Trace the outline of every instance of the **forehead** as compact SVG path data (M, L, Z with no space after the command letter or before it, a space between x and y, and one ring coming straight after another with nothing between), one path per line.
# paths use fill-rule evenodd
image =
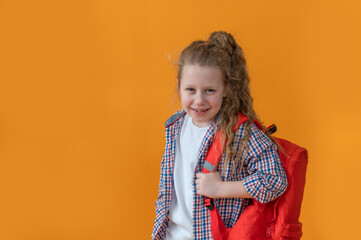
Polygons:
M196 85L194 84L211 85L219 85L219 84L223 85L223 81L224 77L221 68L217 66L211 66L189 65L185 65L183 68L182 72L181 83L182 85L187 84L187 85L191 84Z

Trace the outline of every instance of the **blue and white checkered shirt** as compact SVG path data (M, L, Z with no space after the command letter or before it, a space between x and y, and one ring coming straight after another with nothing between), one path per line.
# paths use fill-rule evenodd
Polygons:
M281 195L286 190L287 184L287 178L279 157L276 146L271 141L268 137L253 124L251 126L252 134L248 141L249 149L242 170L240 165L236 167L236 171L232 174L231 160L223 172L223 164L225 159L223 155L218 167L218 171L222 173L222 181L243 181L246 190L258 201L262 203L269 202ZM156 216L153 228L152 239L157 240L164 239L168 222L168 215L171 203L172 189L174 184L173 173L175 153L176 141L186 113L182 109L166 121L166 144L165 149L161 163L161 172L158 197L156 201ZM198 162L193 177L193 231L194 239L199 240L212 239L211 228L211 224L209 211L203 204L203 196L196 194L196 186L195 182L197 173L202 171L203 164L209 147L216 134L215 120L213 121L206 134L201 145ZM215 199L215 204L221 216L224 223L227 228L231 227L235 224L243 210L249 205L250 199L234 198L226 198L222 199ZM243 123L235 133L233 145L236 149L240 149L240 143L245 131Z

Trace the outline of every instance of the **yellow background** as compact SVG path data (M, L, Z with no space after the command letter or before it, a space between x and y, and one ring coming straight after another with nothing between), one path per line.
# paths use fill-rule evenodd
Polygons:
M175 59L182 48L194 40L205 38L210 32L221 29L231 32L244 49L252 81L251 86L257 112L266 124L277 123L279 130L277 136L286 138L307 148L310 156L301 219L304 224L304 239L357 239L360 234L360 190L361 56L361 2L357 0L292 1L288 0L218 1L163 1L58 0L1 1L0 8L0 240L81 240L150 239L154 217L154 204L157 194L160 161L164 148L164 122L178 107L175 85L176 69L167 58Z

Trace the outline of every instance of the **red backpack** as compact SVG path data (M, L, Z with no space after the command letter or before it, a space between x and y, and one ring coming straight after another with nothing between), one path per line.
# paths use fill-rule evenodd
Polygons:
M235 224L232 228L226 228L216 208L213 203L213 199L205 197L205 206L210 210L212 235L214 240L280 240L291 239L293 240L300 239L302 235L302 224L299 220L299 218L305 183L305 178L308 159L307 150L292 143L286 140L274 138L281 146L286 155L282 151L278 151L283 166L286 172L288 180L288 186L286 191L278 198L268 203L264 204L260 203L254 199L252 204L246 207ZM215 168L211 171L215 172L222 153L220 146L220 137L218 133L207 153L206 160L207 164L211 163ZM246 116L240 115L238 126L248 120ZM203 173L210 173L206 166L203 166ZM263 131L262 125L255 121L256 126Z

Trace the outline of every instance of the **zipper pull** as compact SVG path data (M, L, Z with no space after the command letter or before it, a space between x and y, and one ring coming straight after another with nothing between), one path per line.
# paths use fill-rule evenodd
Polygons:
M269 237L271 236L271 228L270 224L267 224L266 236Z

